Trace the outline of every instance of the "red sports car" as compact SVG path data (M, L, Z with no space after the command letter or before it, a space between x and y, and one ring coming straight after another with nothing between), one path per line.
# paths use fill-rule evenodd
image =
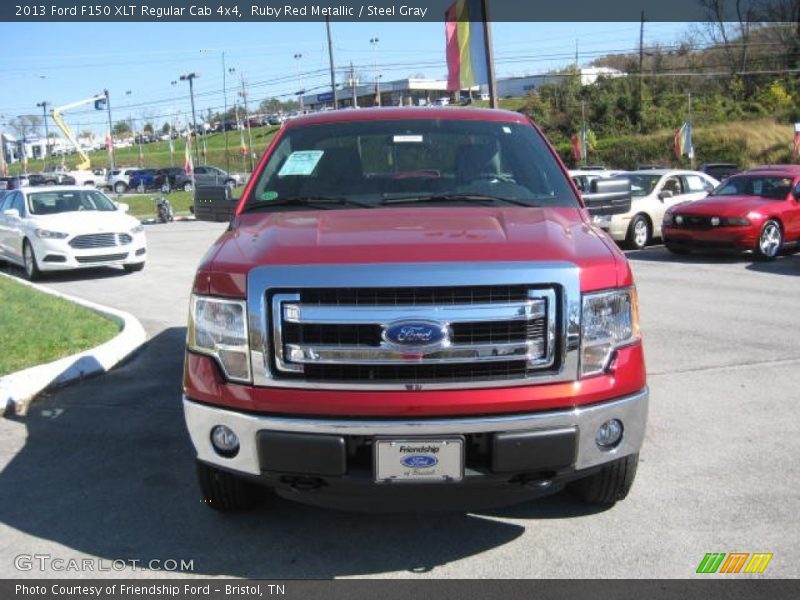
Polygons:
M682 255L693 250L753 251L758 258L773 259L781 250L800 243L800 165L775 165L752 169L729 178L702 200L676 205L666 211L662 227L664 243L669 251Z

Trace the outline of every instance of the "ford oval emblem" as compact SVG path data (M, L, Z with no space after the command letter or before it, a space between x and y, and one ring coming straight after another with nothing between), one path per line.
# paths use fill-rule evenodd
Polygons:
M404 466L411 468L429 468L434 466L438 463L438 459L432 456L426 455L411 455L403 458L401 461Z
M416 321L409 320L392 323L383 330L383 340L397 346L410 347L426 347L439 345L446 341L447 335L447 330L445 325L439 322L427 321Z

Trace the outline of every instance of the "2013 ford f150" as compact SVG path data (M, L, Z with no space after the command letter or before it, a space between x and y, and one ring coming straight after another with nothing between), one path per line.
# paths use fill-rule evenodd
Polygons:
M492 110L453 108L385 108L331 111L288 121L274 138L245 189L227 230L208 251L196 274L191 300L183 386L185 419L196 451L198 479L205 499L214 509L235 510L251 506L264 486L285 497L319 505L362 508L471 508L520 502L567 487L589 503L612 504L626 496L634 479L647 416L648 394L633 275L622 253L591 221L562 163L537 127L521 114Z

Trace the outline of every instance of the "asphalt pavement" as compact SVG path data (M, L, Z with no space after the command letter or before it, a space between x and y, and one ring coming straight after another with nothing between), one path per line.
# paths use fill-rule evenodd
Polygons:
M605 511L585 507L564 494L509 508L465 514L364 514L330 511L279 500L252 513L224 516L202 505L194 480L192 448L181 417L180 388L187 306L194 268L225 225L190 222L148 226L149 260L144 272L129 274L110 269L53 277L45 282L49 287L131 312L141 320L151 339L135 356L107 375L80 382L37 398L26 417L0 419L0 577L176 576L173 572L135 570L150 561L194 561L178 575L265 578L395 577L474 578L692 577L706 552L766 552L775 554L762 577L800 577L800 465L800 410L797 405L800 387L800 255L785 256L772 263L755 263L748 257L671 257L661 246L628 255L637 278L651 394L651 412L636 483L628 499ZM94 558L121 568L93 574L50 569L18 570L14 557L37 554L66 560Z

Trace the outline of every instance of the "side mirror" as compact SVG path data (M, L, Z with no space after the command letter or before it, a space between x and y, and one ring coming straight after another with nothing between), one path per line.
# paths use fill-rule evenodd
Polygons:
M661 200L666 200L664 199L672 198L674 195L672 191L670 190L662 190L658 195Z
M127 203L123 203L121 202L119 203L118 204L118 209L123 212L126 213L129 211L130 207Z
M15 208L5 209L4 214L5 216L10 217L19 218L20 216L19 210Z

